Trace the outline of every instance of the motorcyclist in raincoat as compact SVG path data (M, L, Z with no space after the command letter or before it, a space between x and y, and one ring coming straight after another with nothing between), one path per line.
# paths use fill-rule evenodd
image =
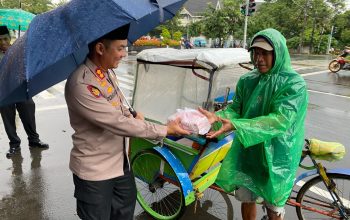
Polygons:
M292 69L290 58L286 44L286 40L281 33L274 29L267 29L257 33L254 37L250 46L251 59L256 68L243 75L236 86L236 93L231 104L225 109L215 114L201 109L202 113L206 115L211 123L221 123L221 128L216 131L209 132L207 136L212 138L229 131L235 130L235 138L231 148L223 162L217 178L216 183L226 191L231 192L237 189L236 196L242 203L242 219L256 219L256 206L255 200L259 197L263 198L269 219L283 219L284 211L283 207L291 192L302 151L304 140L304 122L307 110L308 97L306 84L302 77Z

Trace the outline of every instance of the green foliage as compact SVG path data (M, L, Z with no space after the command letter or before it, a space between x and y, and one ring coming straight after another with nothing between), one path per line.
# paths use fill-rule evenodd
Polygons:
M190 36L199 36L203 33L204 27L204 26L203 22L199 21L200 22L195 22L191 24L188 28L189 28L189 31L188 32Z
M299 45L300 38L297 36L295 37L293 37L287 40L287 47L290 49L297 49Z
M207 37L212 38L226 39L230 35L238 35L242 33L241 29L243 25L243 18L240 13L240 6L239 8L240 1L236 0L223 0L223 6L221 10L216 10L214 6L210 4L203 14L205 18L197 24L197 30L198 30ZM199 35L198 31L193 31L197 34L195 36Z
M184 27L181 26L179 21L180 17L179 12L170 20L167 20L164 24L160 25L152 31L149 34L149 35L154 36L158 36L160 35L164 37L162 34L163 29L167 29L170 34L169 40L170 39L174 38L174 34L179 31L184 32Z
M341 34L340 38L342 42L343 47L344 46L346 46L350 45L350 29L345 29L347 30L343 30Z
M334 34L335 40L339 40L340 45L345 43L343 42L348 42L346 36L348 36L345 31L350 29L350 10L341 15L341 12L344 8L344 0L265 0L265 3L260 6L254 16L249 17L248 30L248 37L252 37L257 32L266 28L274 28L280 31L288 40L288 47L295 49L301 45L305 46L306 45L315 51L321 51L323 44L327 45L327 40L323 40L324 36L328 36L330 33L332 25L337 26L337 33ZM335 45L338 41L332 41L332 45ZM345 35L341 33L344 31Z
M165 39L163 40L171 39L171 35L168 29L164 27L162 30L161 36Z
M335 16L334 20L335 32L333 35L335 38L339 39L339 46L342 47L337 49L341 49L345 46L350 45L350 11L346 11L345 13Z
M229 27L226 22L225 19L225 15L226 15L223 10L215 10L215 8L211 6L207 9L206 14L206 19L203 20L204 28L203 34L210 38L226 38L229 32Z
M336 38L332 38L332 45L330 45L334 48L337 48L342 50L345 48L341 45L343 45L341 41L340 43ZM328 41L328 37L327 35L327 39Z
M69 0L59 0L55 5L54 3L54 7L58 7L63 5L67 3Z
M317 54L323 54L327 53L328 45L328 40L329 36L327 35L322 35L320 36L319 37L317 42L317 46L315 48L314 52ZM338 42L334 39L332 40L333 44L338 44Z
M26 11L30 12L34 14L39 14L50 10L54 7L51 1L49 0L2 0L0 3L0 8L21 8Z
M182 32L178 31L176 31L173 35L173 39L177 41L180 41L182 36Z
M261 30L268 28L274 28L278 30L286 37L289 48L297 49L301 45L305 45L309 46L317 53L324 53L327 47L328 37L331 31L331 27L335 26L335 32L333 33L332 46L337 49L343 49L343 47L350 44L350 11L344 11L345 7L344 0L265 0L265 3L261 4L253 15L248 17L248 29L247 38L251 39L254 34ZM150 32L150 36L163 36L164 40L169 39L173 39L178 42L181 37L181 33L187 33L191 36L197 36L204 35L209 38L227 39L230 34L236 39L243 39L244 17L240 12L240 5L246 0L223 0L221 10L215 10L214 5L209 5L203 14L204 18L200 21L191 24L187 27L182 27L179 20L180 16L179 11L173 19L166 22ZM70 0L61 0L54 5L50 0L0 0L0 8L20 8L20 1L22 9L35 14L43 13L68 2Z
M2 2L1 0L0 8L21 8L26 11L28 11L34 14L39 14L50 10L53 9L53 5L50 0L3 0Z

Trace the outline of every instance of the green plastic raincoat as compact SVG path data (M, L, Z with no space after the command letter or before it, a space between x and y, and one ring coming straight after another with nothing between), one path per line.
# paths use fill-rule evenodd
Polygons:
M262 74L255 69L243 75L237 84L236 93L231 104L223 111L217 113L220 117L229 119L234 126L236 135L231 148L224 160L217 178L216 183L226 191L231 192L240 186L244 186L274 206L284 206L292 189L304 142L304 120L306 115L308 99L306 84L302 77L292 69L290 59L285 39L281 33L273 29L267 29L257 33L254 37L262 36L269 40L274 49L275 63L268 73ZM253 61L253 55L251 51L251 58Z

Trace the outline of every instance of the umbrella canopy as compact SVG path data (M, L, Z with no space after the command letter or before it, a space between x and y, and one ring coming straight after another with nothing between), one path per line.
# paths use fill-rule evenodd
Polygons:
M21 9L0 9L0 25L6 25L9 29L13 29L25 31L27 30L30 23L35 16L35 15L29 12L25 11Z
M94 40L117 28L129 23L130 27L128 38L130 43L152 30L162 22L173 17L186 0L139 0L135 1L115 0L72 0L67 4L49 12L38 15L34 18L25 35L16 41L7 52L0 64L0 106L24 100L35 95L41 91L67 78L83 61L88 52L88 44Z

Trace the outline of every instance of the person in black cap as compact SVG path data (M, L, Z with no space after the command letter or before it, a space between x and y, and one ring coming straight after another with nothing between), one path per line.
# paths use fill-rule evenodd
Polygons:
M6 154L6 157L9 158L13 156L17 152L21 150L20 145L21 141L16 132L16 123L15 125L16 109L18 113L24 128L27 134L29 143L29 147L47 148L50 146L39 139L39 135L36 130L35 113L35 103L31 98L23 102L20 102L1 107L0 110L6 133L10 141L9 144L10 145L9 150ZM6 26L0 26L0 62L11 45L11 39L9 31Z
M70 158L70 168L73 173L73 179L75 187L74 195L77 201L77 213L80 218L85 220L102 219L121 219L126 220L133 219L133 215L136 201L136 188L133 174L129 162L125 137L140 137L161 140L167 135L190 134L181 128L179 122L170 122L167 126L159 125L144 121L143 115L139 112L133 117L128 108L123 105L123 97L116 82L116 77L111 69L116 68L121 60L126 56L127 38L130 25L125 25L105 35L89 44L89 53L84 63L79 66L68 78L65 89L65 96L68 108L71 125L75 132L72 136L73 142Z

